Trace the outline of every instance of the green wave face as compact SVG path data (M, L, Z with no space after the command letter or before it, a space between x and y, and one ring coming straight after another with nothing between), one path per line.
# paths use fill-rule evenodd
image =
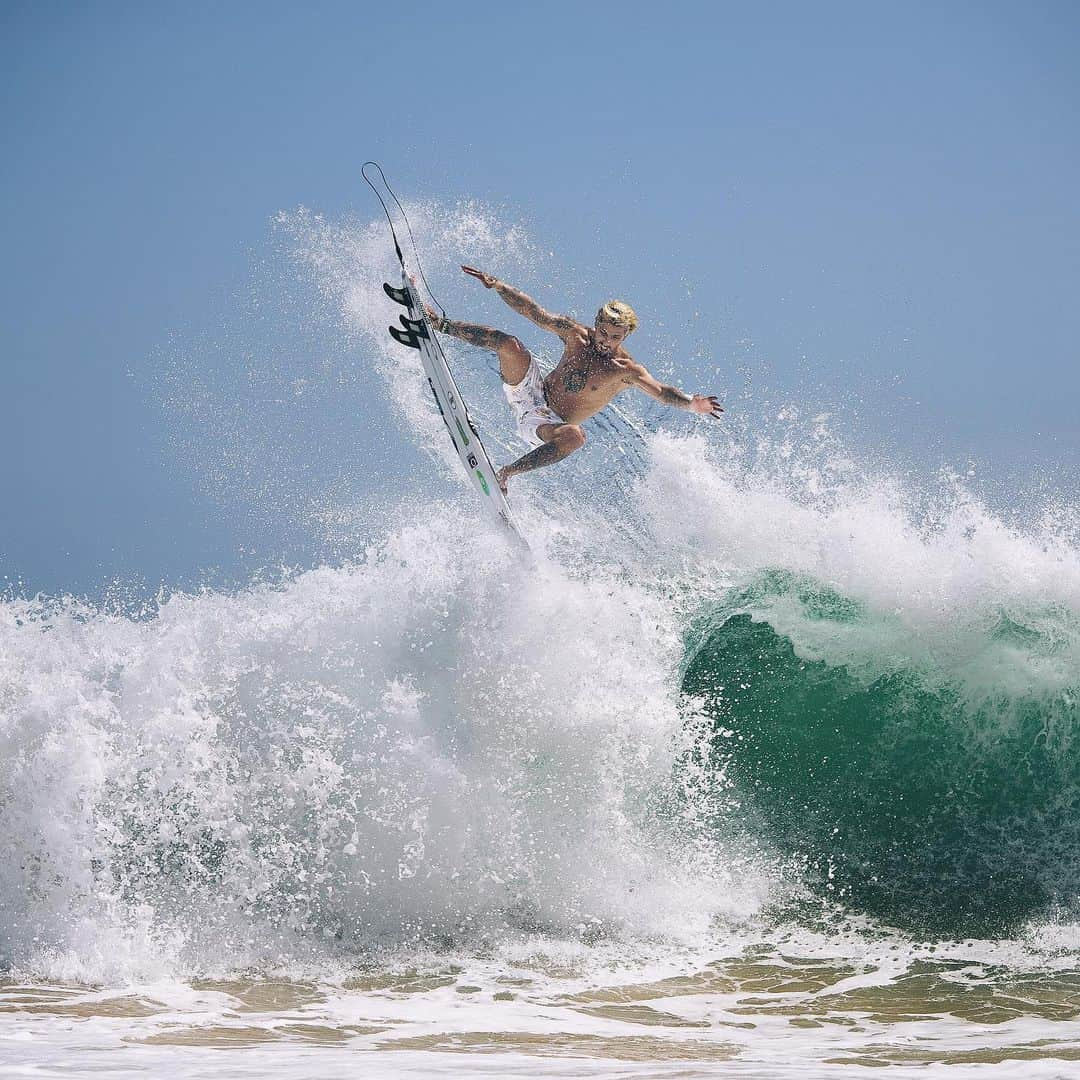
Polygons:
M950 937L1000 934L1052 909L1073 907L1080 892L1080 752L1076 690L1080 675L1070 663L1076 629L1062 611L1005 615L943 633L940 642L908 641L854 603L811 582L773 573L699 621L682 685L688 707L707 718L710 734L706 752L714 779L722 776L771 844L803 866L806 883L818 893L904 929Z

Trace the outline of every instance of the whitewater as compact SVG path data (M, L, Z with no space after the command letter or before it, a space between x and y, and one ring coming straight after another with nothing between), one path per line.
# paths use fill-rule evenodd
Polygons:
M1080 1055L1080 744L1080 520L1067 499L993 509L964 476L942 475L930 485L859 459L825 416L786 412L766 429L737 419L714 429L628 402L590 425L588 446L570 462L523 479L510 494L537 557L526 563L480 516L412 356L384 333L398 313L380 290L393 276L393 253L378 222L283 213L276 240L333 314L343 356L361 357L376 375L387 422L431 456L429 473L329 510L325 491L296 506L309 527L353 528L362 541L339 559L234 586L168 591L141 605L10 594L0 604L0 790L5 842L0 887L0 1073L54 1077L89 1068L101 1076L335 1075L352 1066L372 1076L817 1076L882 1064L903 1073L1068 1075ZM409 208L430 264L475 261L496 272L561 276L522 232L476 206ZM518 455L490 358L448 342L447 353L494 459Z

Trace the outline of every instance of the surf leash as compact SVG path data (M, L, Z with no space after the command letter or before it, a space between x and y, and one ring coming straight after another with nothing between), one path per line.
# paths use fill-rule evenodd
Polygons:
M410 240L416 265L428 294L441 313L442 318L446 319L446 309L435 296L426 278L419 255L419 250L407 215L401 203L386 178L381 166L376 161L367 161L362 167L361 171L364 179L376 195L387 219L391 232L396 253L403 271L407 273L405 261L391 215L381 193L367 173L369 166L377 171L382 184L396 205L406 226Z

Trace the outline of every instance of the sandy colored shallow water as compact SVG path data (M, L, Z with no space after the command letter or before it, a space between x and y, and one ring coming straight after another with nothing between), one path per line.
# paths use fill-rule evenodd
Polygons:
M964 958L962 945L952 954L831 958L791 953L763 944L698 964L678 955L598 966L546 954L365 971L334 983L259 978L166 982L115 989L6 982L0 988L0 1075L37 1077L159 1075L222 1077L242 1075L319 1076L362 1067L364 1076L481 1075L575 1076L801 1076L858 1072L860 1067L890 1067L890 1073L977 1075L1073 1076L1080 1067L1080 968L1061 962L1038 971Z

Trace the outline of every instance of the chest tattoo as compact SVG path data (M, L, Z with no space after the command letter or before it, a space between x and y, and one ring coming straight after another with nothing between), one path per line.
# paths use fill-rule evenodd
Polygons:
M585 387L587 380L586 374L582 371L576 370L570 370L565 373L563 379L563 385L565 390L569 393L580 393Z

